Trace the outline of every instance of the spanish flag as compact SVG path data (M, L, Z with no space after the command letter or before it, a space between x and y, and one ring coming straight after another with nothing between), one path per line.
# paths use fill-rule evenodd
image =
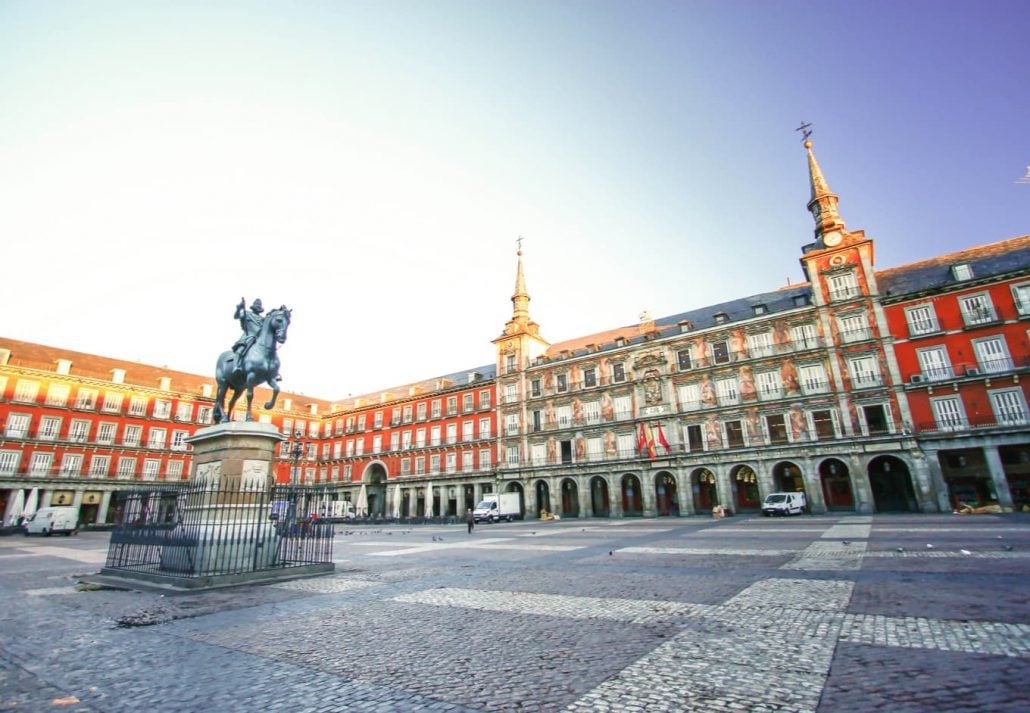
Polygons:
M648 452L650 459L654 460L656 456L655 440L652 428L649 424L647 427L647 436L646 440L647 444Z

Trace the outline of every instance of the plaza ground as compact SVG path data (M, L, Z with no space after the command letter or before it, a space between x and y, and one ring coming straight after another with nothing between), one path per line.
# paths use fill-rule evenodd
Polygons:
M81 575L98 571L106 557L108 534L96 532L69 538L0 537L0 710L125 711L734 711L1024 711L1030 664L1030 515L855 515L765 519L758 517L538 521L478 526L470 536L463 526L337 528L335 575L188 595L77 587Z

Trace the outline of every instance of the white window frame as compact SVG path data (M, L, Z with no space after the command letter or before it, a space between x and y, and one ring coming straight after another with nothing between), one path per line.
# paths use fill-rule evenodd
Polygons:
M25 379L19 379L16 384L15 390L12 399L17 402L26 403L36 403L38 399L39 386L39 382Z
M978 367L982 373L1004 373L1012 370L1013 362L1003 334L971 340L977 360Z
M103 402L101 407L101 411L107 413L120 413L122 406L124 397L123 394L115 392L105 392Z
M37 438L40 440L53 441L57 440L60 436L62 421L61 417L47 416L41 417L37 431Z
M70 393L70 385L53 383L48 388L44 403L49 406L66 407Z
M989 292L982 292L974 294L964 295L958 298L959 305L965 327L974 326L992 323L996 320L996 313Z
M918 336L935 333L940 330L933 303L927 302L905 308L905 314L908 331L910 337Z
M882 385L883 381L879 366L878 360L876 354L869 354L861 356L853 357L848 359L848 371L851 378L851 383L853 387L860 388L868 388ZM869 366L872 368L865 368Z
M959 394L940 397L931 397L930 402L935 424L938 430L945 431L963 430L969 426L964 404Z
M130 400L128 415L133 416L145 416L147 410L148 400L146 397L142 396L133 395Z
M1021 388L1007 388L987 391L989 396L996 423L1000 425L1022 425L1027 423L1027 407L1025 395Z
M916 352L923 379L927 381L939 381L951 378L953 374L952 367L946 345L935 345L935 346L917 349Z

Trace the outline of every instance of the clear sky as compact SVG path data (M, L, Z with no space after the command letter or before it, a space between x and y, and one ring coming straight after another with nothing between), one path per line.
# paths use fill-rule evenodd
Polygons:
M1030 233L1030 184L1017 183L1030 165L1030 5L1026 2L605 1L147 2L0 0L0 137L1 335L205 374L240 332L231 315L240 296L294 309L289 339L282 349L284 389L335 400L493 362L492 340L511 316L518 235L523 235L531 314L552 343L636 322L642 309L660 317L800 281L799 247L813 239L805 156L795 126L813 122L815 150L848 226L876 238L879 268Z

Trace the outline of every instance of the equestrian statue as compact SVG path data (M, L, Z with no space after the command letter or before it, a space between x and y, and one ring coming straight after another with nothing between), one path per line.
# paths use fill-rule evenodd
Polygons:
M292 312L284 305L263 316L264 310L260 299L255 299L247 311L245 300L241 298L233 317L240 322L242 333L231 349L222 353L216 363L217 394L213 417L215 423L227 422L238 399L246 390L247 400L246 421L254 421L251 406L255 384L267 383L272 389L272 398L263 406L266 410L274 407L280 390L278 383L281 378L279 374L280 361L277 354L277 345L285 343ZM226 393L230 387L233 391L227 410L223 407Z

